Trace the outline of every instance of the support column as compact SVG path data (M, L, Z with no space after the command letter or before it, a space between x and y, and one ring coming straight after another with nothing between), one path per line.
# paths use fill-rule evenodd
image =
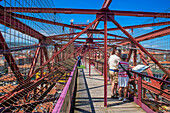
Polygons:
M107 14L106 14L104 22L104 106L107 107Z
M91 61L90 58L91 60L90 55L90 49L91 51L90 46L90 42L89 45L89 77L91 74L91 63L90 63Z
M85 59L84 57L85 63L85 69L87 67L86 64L86 48L85 50Z
M138 50L134 49L133 54L133 66L136 66L137 64L137 51ZM134 78L136 78L136 74L132 74L134 75ZM137 47L135 46L134 46L135 48Z

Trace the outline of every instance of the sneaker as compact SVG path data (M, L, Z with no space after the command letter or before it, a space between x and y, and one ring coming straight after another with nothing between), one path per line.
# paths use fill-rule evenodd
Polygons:
M113 94L111 94L111 98L114 98L116 96Z
M127 102L129 100L125 98L124 97L123 102Z
M118 100L120 101L124 99L122 97L121 98L120 96Z

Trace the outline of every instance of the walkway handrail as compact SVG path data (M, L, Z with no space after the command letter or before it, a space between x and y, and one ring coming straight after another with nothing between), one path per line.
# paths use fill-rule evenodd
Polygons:
M138 75L137 78L133 78L135 77L131 78L138 81L139 82L132 82L131 85L133 92L132 93L129 89L130 93L129 93L134 100L134 102L140 106L141 108L147 112L151 113L155 113L155 111L159 111L160 108L167 111L167 109L164 109L162 106L162 105L159 100L159 97L162 97L167 100L170 100L169 91L169 89L165 88L164 88L160 86L161 84L150 83L144 80L143 81L143 77L147 77L147 78L155 80L160 82L166 84L165 87L169 85L170 85L170 81L160 79L153 76L151 76L141 73L134 71L129 71L131 72ZM94 63L97 70L99 69L100 72L103 73L103 67L104 63L100 61L94 59L90 59ZM152 97L155 101L154 102L156 103L150 103L154 101L147 101L150 100L149 98L146 102L147 96L148 93L151 97L149 97L150 98ZM150 107L149 108L150 104L155 104L152 106L156 105L161 107L156 108ZM88 59L90 58L86 58L86 59L90 60ZM136 90L136 86L137 84L137 88ZM154 93L155 95L151 94ZM166 105L168 105L167 103Z
M139 75L140 76L146 77L160 81L165 83L170 84L170 82L166 80L164 80L151 76L141 73L140 73L133 71L129 71L131 72Z
M61 94L58 100L57 101L57 102L52 112L53 113L60 113L62 109L64 103L67 93L71 94L71 92L68 92L69 88L73 78L74 72L76 71L77 63L78 62L77 60L72 71L71 72L70 76ZM68 108L70 111L71 105L69 106L70 108ZM72 98L72 95L70 95L70 98ZM67 103L68 105L71 103ZM71 99L70 102L72 101ZM68 96L67 98L69 98ZM66 107L65 109L67 109Z
M166 80L164 80L151 76L141 73L139 73L135 71L129 71L131 72L139 75L140 76L146 77L160 81L165 83L170 84L170 82ZM98 61L99 60L90 59L98 63L100 63L104 65L104 62ZM90 58L85 58L88 59Z

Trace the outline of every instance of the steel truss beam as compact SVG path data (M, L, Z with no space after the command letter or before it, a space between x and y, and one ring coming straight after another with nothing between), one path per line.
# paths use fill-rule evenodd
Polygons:
M102 10L107 10L112 1L113 0L105 0L102 7Z
M60 53L69 45L72 43L81 35L88 29L97 21L103 16L101 16L97 18L85 28L75 37L71 40L65 45L63 46L65 47L63 47L58 51L56 53L55 52L53 56L44 63L42 64L44 65L40 66L40 68L35 71L31 76L31 77L42 68L46 65L52 60Z
M23 8L19 7L4 7L4 10L8 12L18 12L35 13L56 13L73 14L103 14L107 13L109 15L127 16L146 17L155 17L166 18L170 18L170 13L164 13L148 12L132 11L125 11L109 10L103 10L87 9L79 9L63 8L37 8L21 7Z
M112 41L125 41L129 39L118 39L114 38L116 39L112 38L108 38L107 40ZM73 39L71 38L55 38L55 40L67 40L68 42L69 39ZM93 40L104 40L104 38L93 38ZM81 40L86 40L88 38L85 38L79 37L78 40L80 39Z
M35 52L35 54L32 62L31 67L28 74L27 79L30 79L30 76L33 72L36 65L37 60L41 49L40 48L39 46ZM37 45L40 46L41 44L40 45L41 42Z
M166 25L170 24L170 21L166 21L168 22L161 22L148 24L136 25L132 26L128 26L122 27L125 29L129 29L140 28L144 27L157 26ZM64 34L52 36L48 36L48 38L51 38L63 36L75 35L79 33L67 33L69 34ZM104 31L104 29L100 30L98 28L97 32L96 30L89 29L91 30L88 32L99 33L100 31ZM108 31L120 30L119 29L119 28L109 28Z
M9 14L4 12L4 10L0 9L0 11L2 11L0 14L0 23L6 26L21 32L22 33L26 34L32 37L39 39L44 39L45 37L45 36L41 34L27 25L16 19L10 16L12 15Z
M155 26L168 25L170 24L170 21L165 21L167 22L160 22L156 23L144 24L139 25L127 26L122 27L125 29L133 29L137 28L150 27ZM108 31L120 30L119 29L119 28L109 28ZM98 31L104 31L104 29L100 30Z
M145 58L144 53L140 50L138 50L141 60L142 58L143 64L148 66L149 65ZM153 76L154 77L153 73L152 72L150 66L147 70L147 72L149 76ZM152 79L151 78L151 83L154 85L158 85L158 82Z
M85 42L78 48L67 58L69 58L76 52L80 50L85 44L86 46L87 41Z
M107 18L108 18L107 14L105 14L104 25L104 106L107 107Z
M26 16L24 15L11 13L12 16L15 17L29 20L40 22L54 25L62 26L76 29L82 30L84 29L78 26L75 26L61 23L48 20L38 18L29 16Z
M75 35L81 33L80 32L76 33L64 34L60 35L48 36L45 38L49 38L55 40L56 40L56 37L64 36ZM108 36L117 37L118 38L122 38L126 40L128 38L125 37L113 34L107 33ZM96 34L104 34L104 32L99 32L97 33L93 33ZM87 33L88 32L84 32L83 34ZM96 28L96 30L97 30L97 29ZM63 37L63 39L64 39L64 38Z
M161 29L153 31L149 33L136 37L135 36L136 41L140 42L143 41L156 38L159 37L165 36L170 34L170 26L166 27L165 27ZM123 42L118 44L125 45L129 43L131 42Z
M14 74L14 75L19 83L20 84L22 84L24 80L24 79L20 71L19 70L19 69L11 53L12 52L6 52L8 53L3 53L3 56L4 54L6 61L7 59L8 64L13 72ZM7 43L6 43L4 38L3 37L2 33L0 31L0 49L4 50L8 49L7 50L9 49Z

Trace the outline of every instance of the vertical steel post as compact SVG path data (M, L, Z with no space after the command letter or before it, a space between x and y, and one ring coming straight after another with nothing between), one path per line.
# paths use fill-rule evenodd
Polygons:
M141 106L142 102L141 103L142 95L142 79L141 75L138 75L138 98L139 106Z
M133 56L133 66L136 66L137 64L137 50L136 49L132 52L134 53ZM136 74L134 74L134 78L136 78Z
M104 106L107 107L107 14L105 15L104 26Z
M41 48L40 55L40 64L41 66L44 62L44 54L42 49ZM43 76L44 68L42 68L41 71L41 78Z
M90 61L91 63L90 53L90 49L91 51L90 46L90 42L89 45L89 77L91 74L91 66Z
M85 50L85 59L84 57L85 63L85 69L87 67L86 64L86 48Z
M57 63L59 61L58 54L55 59L55 63ZM54 48L55 46L55 52L59 51L58 50L58 48L55 44Z
M132 51L134 50L130 49L127 60L128 63L131 57Z
M40 55L40 64L41 66L44 62L44 54L42 49L41 48ZM42 68L41 71L41 77L43 77L44 72L44 68ZM43 84L41 84L41 89L43 89ZM41 95L43 92L43 90L41 90Z

